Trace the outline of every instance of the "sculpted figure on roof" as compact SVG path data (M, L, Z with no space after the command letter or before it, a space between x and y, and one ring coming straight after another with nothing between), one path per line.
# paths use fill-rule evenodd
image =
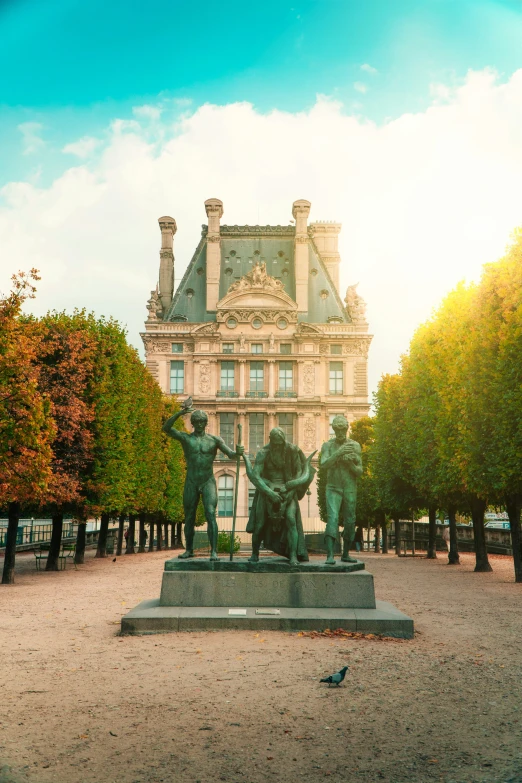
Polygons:
M357 289L358 283L348 287L347 290L345 300L346 308L353 322L365 320L366 310L366 303L362 297L358 294Z
M252 271L248 273L238 281L232 284L228 290L229 293L246 289L255 288L271 289L279 291L284 289L284 284L279 280L270 276L267 272L265 262L256 262L253 267Z

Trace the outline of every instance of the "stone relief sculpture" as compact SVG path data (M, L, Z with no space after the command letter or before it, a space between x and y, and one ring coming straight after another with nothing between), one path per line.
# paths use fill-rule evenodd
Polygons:
M307 364L304 368L303 381L304 388L304 392L307 396L313 394L315 386L315 369L313 365Z
M211 382L211 369L209 364L200 364L199 390L203 394L207 394L210 392Z
M265 262L256 262L253 267L251 272L248 273L239 280L233 283L228 290L228 294L246 289L255 288L271 289L276 291L280 291L284 290L284 284L279 280L270 276L267 272Z

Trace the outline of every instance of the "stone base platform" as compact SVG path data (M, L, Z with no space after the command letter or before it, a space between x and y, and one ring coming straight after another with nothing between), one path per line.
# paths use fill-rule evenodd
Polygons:
M409 638L413 637L413 621L390 604L375 601L373 576L366 571L363 562L326 564L317 560L290 566L284 558L268 557L257 563L250 563L244 558L230 562L227 558L212 562L206 559L166 560L160 599L144 601L122 618L121 633L136 634L207 630L281 630L286 631L339 629Z
M413 638L413 620L398 610L391 603L376 601L376 609L338 608L264 608L244 607L241 615L234 614L239 608L223 607L208 607L162 606L158 599L143 601L122 618L121 633L136 635L188 631L214 630L301 631L335 629L341 628L348 631L378 634L403 638Z
M358 608L375 609L375 595L372 575L365 571L363 562L344 563L337 561L335 565L327 565L323 562L313 561L291 566L284 558L269 557L252 564L245 558L233 561L225 560L211 561L202 559L186 560L172 559L165 562L160 599L161 606L190 607L220 607L331 608Z

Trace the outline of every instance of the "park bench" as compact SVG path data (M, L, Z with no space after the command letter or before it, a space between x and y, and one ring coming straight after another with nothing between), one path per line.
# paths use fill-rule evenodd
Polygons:
M75 555L75 544L63 544L60 551L58 561L59 559L59 566L60 570L64 570L66 567L67 561L71 557L76 571L78 569L74 559ZM46 544L42 544L34 551L36 563L36 569L41 570L42 562L47 562L50 546L47 542Z

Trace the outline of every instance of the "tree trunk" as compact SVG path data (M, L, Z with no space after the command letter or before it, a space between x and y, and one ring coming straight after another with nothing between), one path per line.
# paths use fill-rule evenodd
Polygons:
M381 533L381 529L379 524L377 521L375 529L375 553L379 553L381 552L380 539Z
M169 538L170 524L167 520L164 525L164 533L165 545L165 549L170 549L171 547L172 537L170 537L170 545L169 542Z
M135 554L135 548L134 544L135 538L135 527L136 515L130 512L129 517L129 521L128 534L126 544L126 549L125 554Z
M74 560L75 564L84 564L84 558L86 542L86 520L80 520L78 526L76 541L75 553Z
M156 525L157 529L157 551L161 551L163 548L162 527L162 523L158 521Z
M522 541L520 521L521 507L522 496L518 495L514 495L507 498L506 505L510 523L510 528L515 574L515 582L519 583L522 582Z
M146 536L145 525L145 516L142 512L138 515L139 519L139 544L138 553L145 553Z
M62 541L63 521L63 512L59 512L52 515L52 529L50 546L46 566L46 571L59 571L59 558Z
M98 537L98 543L95 558L104 558L107 556L106 551L108 529L110 518L110 514L107 512L103 512L101 515L101 520L99 532Z
M394 517L394 523L395 543L395 554L400 556L400 523L398 515L397 517Z
M382 546L382 553L387 554L389 550L388 543L388 527L386 517L384 513L385 512L381 512L381 521L382 537L383 541Z
M14 579L16 545L17 533L20 515L20 504L17 502L11 502L8 506L8 524L6 536L5 556L3 569L2 584L14 584Z
M179 548L182 548L183 544L182 543L182 522L178 522L177 524L176 522L176 535L175 546Z
M474 546L476 561L475 572L489 572L493 570L489 563L486 546L484 522L484 515L486 506L486 502L474 495L471 499L471 505L474 536Z
M455 507L449 507L448 510L449 525L450 541L450 548L448 556L448 564L459 564L460 562L458 547L456 512Z
M428 540L427 553L427 559L437 559L436 544L436 527L437 519L436 512L437 510L435 506L429 506Z
M151 519L149 523L149 543L148 552L152 552L154 548L154 521Z
M117 540L116 556L121 556L123 547L124 535L124 530L126 515L121 513L119 516L119 520Z

